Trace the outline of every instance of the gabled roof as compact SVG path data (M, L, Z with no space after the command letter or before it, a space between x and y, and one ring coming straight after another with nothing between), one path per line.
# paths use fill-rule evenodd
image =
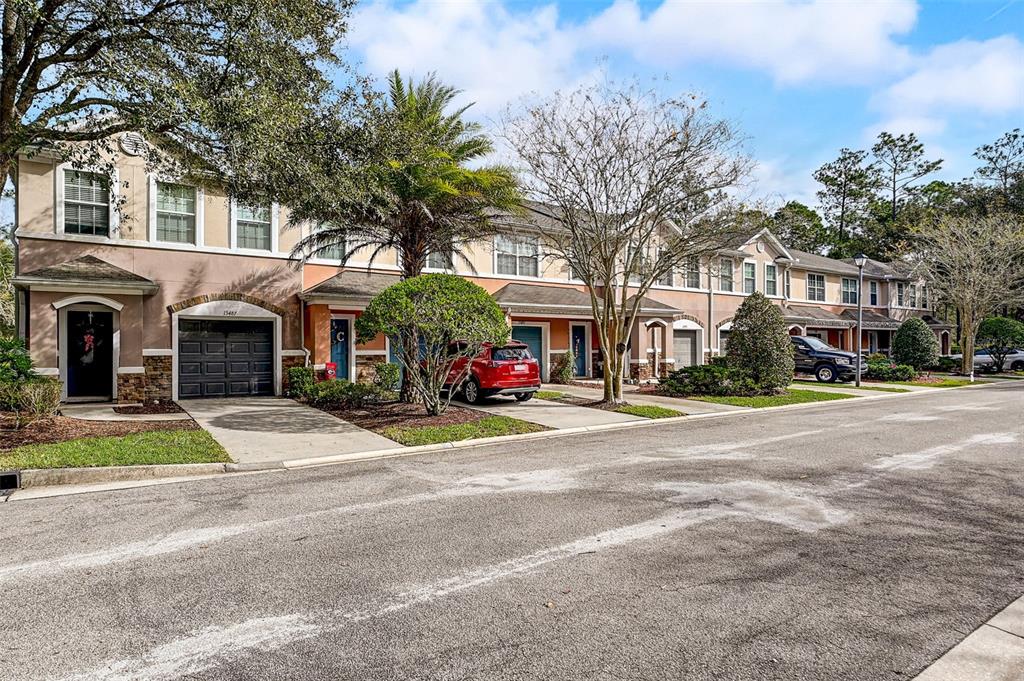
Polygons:
M899 328L901 322L888 316L873 311L863 310L862 312L863 328L867 330L891 330ZM857 318L857 311L854 309L848 309L841 312L841 317L847 319L856 324Z
M133 289L146 293L155 291L159 287L152 280L109 263L92 255L86 255L60 264L36 269L17 276L14 280L16 286L28 288L45 285L58 286L71 286L80 285L92 288L113 289L118 288Z
M816 254L793 249L788 249L794 260L794 265L803 269L856 276L858 273L858 269L855 265L839 260Z

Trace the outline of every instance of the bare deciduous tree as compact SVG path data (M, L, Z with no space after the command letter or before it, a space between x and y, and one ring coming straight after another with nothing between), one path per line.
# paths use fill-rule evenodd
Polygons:
M1024 304L1024 226L1019 217L1003 214L989 217L945 217L920 225L917 232L919 247L918 260L934 294L957 310L961 327L962 373L972 373L977 331L984 318L1000 306Z
M588 289L605 369L604 401L621 402L627 343L644 297L653 285L666 279L693 258L703 258L736 242L742 228L733 220L734 204L730 194L746 176L752 166L732 125L712 115L706 103L697 97L664 98L638 84L604 83L554 95L506 116L503 135L522 160L526 193L548 206L555 219L540 226L545 257L563 260Z

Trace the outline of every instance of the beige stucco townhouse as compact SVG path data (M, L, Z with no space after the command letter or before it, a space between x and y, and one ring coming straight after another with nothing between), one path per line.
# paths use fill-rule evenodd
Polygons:
M285 206L240 204L219 191L148 173L142 158L131 153L139 140L128 137L116 162L118 180L109 187L101 174L69 166L44 150L20 158L15 221L18 328L40 370L63 380L65 400L162 400L212 396L281 394L287 367L307 364L321 369L333 361L340 376L355 380L371 375L373 365L390 357L390 342L382 337L363 345L354 343L353 324L372 296L399 278L395 253L384 253L370 268L361 252L344 266L329 253L302 264L289 257L292 248L310 226L291 226ZM857 268L850 263L789 249L765 229L707 261L694 263L661 282L646 295L629 345L633 378L657 377L677 366L702 363L725 348L733 314L746 295L758 290L778 302L794 334L815 335L846 350L855 347ZM601 369L587 291L564 264L545 257L540 225L554 218L541 205L529 204L526 216L509 221L507 233L472 246L467 253L474 267L458 271L490 292L509 317L513 337L530 344L548 378L553 363L570 348L576 350L578 376L595 376ZM910 314L925 317L948 353L950 328L933 318L926 288L890 264L871 262L865 267L863 344L866 349L885 352L894 329ZM446 254L433 254L428 263L429 271L444 271L452 265Z

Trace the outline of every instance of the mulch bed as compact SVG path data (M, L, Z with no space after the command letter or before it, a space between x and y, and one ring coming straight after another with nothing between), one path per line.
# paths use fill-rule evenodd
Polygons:
M362 428L378 433L391 426L413 427L443 426L474 422L485 418L490 414L477 410L464 408L451 405L439 416L429 416L422 405L397 402L390 402L358 409L325 410L329 413Z
M79 438L117 436L156 430L196 430L200 427L191 420L154 422L90 421L61 416L35 422L15 431L13 418L8 414L0 413L0 450L9 450L23 445L56 443Z
M125 406L118 406L114 407L115 413L122 414L155 414L184 413L184 411L177 403L171 402L161 402L141 405Z

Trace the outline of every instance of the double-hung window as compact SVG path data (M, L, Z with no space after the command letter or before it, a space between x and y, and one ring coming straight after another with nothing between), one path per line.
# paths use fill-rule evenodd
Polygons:
M856 279L848 278L842 278L842 302L845 304L857 304L858 300L858 283Z
M917 308L917 292L915 284L910 284L908 288L908 306L912 308Z
M699 264L699 259L694 257L687 260L684 275L685 278L684 285L687 288L699 289L701 286L701 278Z
M870 281L869 284L870 306L878 306L878 282L874 281Z
M192 186L157 181L156 186L156 237L158 241L166 242L194 244L196 240L197 190Z
M537 277L539 273L539 249L537 237L502 235L498 235L495 239L495 268L497 274Z
M272 247L272 228L271 205L256 205L238 204L237 208L236 233L236 243L239 248L270 251Z
M920 307L924 309L929 309L928 300L928 296L926 286L922 285L919 290L919 299Z
M338 236L332 242L321 247L314 253L315 257L326 260L337 261L344 261L348 250L348 235L343 236L335 232ZM324 224L317 228L319 230L333 229L333 225Z
M64 217L63 229L65 233L109 236L110 228L110 194L108 179L103 174L71 170L64 170L64 199L63 203Z
M719 290L724 291L733 291L733 263L731 259L727 258L721 258L719 265L720 270L719 275Z
M765 294L769 296L778 296L777 273L777 267L773 264L765 264Z
M756 267L755 263L745 262L743 264L743 287L744 293L750 294L755 292L756 288Z
M821 302L825 302L825 277L821 274L807 273L807 296L808 300Z
M441 270L453 270L453 261L452 254L448 252L432 252L427 255L426 264L427 268Z
M904 307L906 300L906 284L898 281L896 292L896 305L900 307Z
M785 297L789 300L792 296L792 286L791 271L787 268L784 275Z

